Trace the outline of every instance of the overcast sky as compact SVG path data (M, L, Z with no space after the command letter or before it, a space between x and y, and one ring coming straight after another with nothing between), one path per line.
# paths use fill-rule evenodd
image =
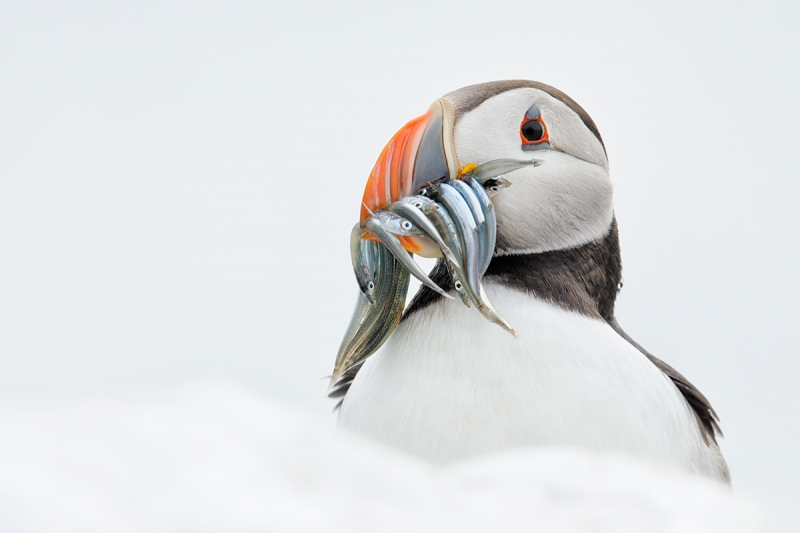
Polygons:
M800 38L797 2L632 3L518 2L283 2L100 2L44 3L27 0L0 5L0 400L32 401L104 395L171 386L198 378L229 378L331 420L324 394L335 353L351 313L357 290L349 264L348 241L366 178L383 145L402 124L424 112L436 97L470 83L524 77L555 85L577 100L597 122L609 153L623 252L625 286L618 302L619 323L644 346L682 372L707 395L721 416L725 451L737 490L757 496L785 524L799 524L800 470L798 421L800 364L800 238L800 134Z

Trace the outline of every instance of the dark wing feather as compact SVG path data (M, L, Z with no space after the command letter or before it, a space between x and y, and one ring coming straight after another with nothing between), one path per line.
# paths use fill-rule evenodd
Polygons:
M356 375L363 365L363 361L348 370L337 380L332 389L328 394L329 398L334 399L339 398L339 400L335 406L334 411L338 410L341 406L345 396L353 382Z
M697 416L699 421L707 436L716 444L716 435L724 436L719 426L719 418L709 401L692 383L676 370L651 354L624 332L617 322L614 316L607 322L615 331L643 354L658 368L670 378L685 398Z

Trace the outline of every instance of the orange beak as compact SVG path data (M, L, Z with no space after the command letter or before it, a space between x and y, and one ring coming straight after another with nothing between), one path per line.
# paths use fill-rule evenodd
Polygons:
M395 134L382 151L368 179L363 196L359 222L363 226L372 213L406 196L413 195L430 183L447 178L456 179L458 172L458 163L454 145L455 111L451 102L443 97L434 102L425 114L409 122ZM424 255L429 245L426 239L400 236L400 240L408 251ZM377 239L367 232L366 238Z

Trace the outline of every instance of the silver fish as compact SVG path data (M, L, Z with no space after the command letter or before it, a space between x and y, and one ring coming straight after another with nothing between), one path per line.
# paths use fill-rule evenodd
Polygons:
M478 290L479 281L472 281L470 267L477 252L478 243L477 238L477 227L468 206L459 193L452 186L443 184L431 190L431 194L442 204L442 211L449 214L452 225L451 235L457 241L461 260L458 265L451 269L451 274L455 273L454 282L461 281L462 290L472 302L480 309L481 302Z
M456 260L449 246L444 241L435 225L426 217L425 213L412 202L398 201L387 206L387 210L398 215L403 217L412 223L426 236L434 241L439 247L446 258L452 261Z
M487 296L482 285L480 286L480 296L484 306L483 308L479 308L480 311L486 318L495 323L510 333L514 338L519 338L518 334L508 322L494 309Z
M359 224L356 224L351 233L350 246L352 264L358 285L361 291L371 303L375 303L375 293L374 270L371 241L362 238L363 231Z
M365 229L369 231L379 238L409 272L427 286L448 299L453 299L450 295L431 280L405 249L395 235L389 228L394 228L392 218L387 215L391 215L396 218L401 218L390 213L379 211L366 220Z
M485 230L482 236L485 238L484 249L484 254L481 261L481 274L483 275L488 268L494 253L496 242L496 215L492 201L483 186L478 183L475 179L468 177L466 181L477 197L483 214L486 220Z
M328 388L329 392L341 375L357 363L353 364L353 361L359 359L357 351L357 344L356 340L360 334L364 331L363 325L369 316L376 309L378 304L371 303L363 292L359 291L355 307L348 327L342 340L336 357L334 369Z
M479 263L479 244L477 223L468 204L455 187L446 183L441 183L435 192L435 199L443 205L453 217L457 231L463 245L462 265L467 275L468 291L477 296L480 283Z
M472 188L467 185L466 180L461 179L450 182L450 185L457 189L469 206L479 228L484 225L485 225L486 221L480 202ZM469 175L467 179L472 178Z
M421 227L409 219L391 209L394 204L391 204L385 208L374 213L372 216L380 221L383 226L391 233L396 236L411 237L416 245L419 245L422 249L419 253L427 257L441 257L443 251L434 240L427 236L425 229ZM422 224L427 224L423 216ZM436 255L425 255L431 253Z
M479 252L477 274L481 277L485 273L494 251L494 242L490 242L490 233L486 215L487 207L470 184L477 183L471 176L467 176L462 179L452 183L462 196L469 206L478 226L478 240L479 244L478 249ZM482 187L478 185L482 195L488 199L488 197ZM493 205L490 200L488 205Z
M392 257L394 263L391 280L388 304L382 307L375 320L370 326L369 333L359 337L358 349L360 354L351 367L361 362L380 348L399 324L402 317L409 285L410 277L408 270L403 267L399 261Z
M379 220L381 224L386 230L395 235L408 236L423 236L424 232L418 227L405 217L399 214L386 210L381 210L374 213L371 218Z
M393 284L397 275L397 270L402 268L398 267L395 259L392 254L383 243L371 241L374 245L375 253L375 262L376 302L367 318L361 322L362 328L355 340L354 338L354 343L365 336L369 336L379 320L381 313L385 312L384 308L391 300L393 292Z
M448 257L445 253L445 264L450 274L455 289L464 304L469 308L471 299L466 288L466 274L462 267L463 245L458 238L455 223L449 213L443 206L427 197L418 195L402 198L403 203L409 203L421 210L437 229L440 235L452 252L453 258Z
M478 166L470 172L467 173L482 184L488 179L497 177L514 171L527 166L540 166L544 161L535 159L527 160L519 160L507 158L501 158L484 163Z
M359 292L354 312L337 354L334 369L329 386L329 391L341 376L348 370L366 359L382 345L399 323L403 312L410 277L408 272L382 243L374 243L376 272L375 283L376 301L372 304L361 291Z
M491 304L482 288L481 279L483 272L479 272L487 252L480 249L480 243L477 225L468 205L455 188L443 182L433 192L435 199L454 215L458 235L464 245L464 265L467 277L466 288L476 307L486 318L500 326L516 337L517 333L497 312Z

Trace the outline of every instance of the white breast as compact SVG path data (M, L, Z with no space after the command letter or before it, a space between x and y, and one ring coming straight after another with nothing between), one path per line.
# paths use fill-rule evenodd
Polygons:
M339 417L340 426L437 462L454 461L498 450L527 446L573 446L624 453L725 480L726 474L718 448L706 445L693 412L673 383L638 351L601 320L569 312L518 291L487 282L486 291L497 309L519 333L518 340L457 301L441 301L414 314L399 326L382 350L367 360L345 397Z

